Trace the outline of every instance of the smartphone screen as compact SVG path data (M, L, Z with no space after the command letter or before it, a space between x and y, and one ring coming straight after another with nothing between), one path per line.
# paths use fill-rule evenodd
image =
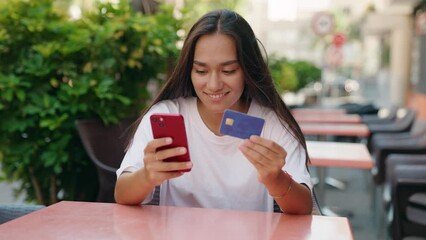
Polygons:
M179 114L153 114L150 118L151 126L154 138L157 139L157 138L170 137L173 139L172 144L165 146L159 148L159 150L170 148L179 147L184 147L188 150L186 154L173 157L162 160L165 161L190 161L190 157L189 152L185 127L184 120L183 116ZM189 171L190 169L186 170Z

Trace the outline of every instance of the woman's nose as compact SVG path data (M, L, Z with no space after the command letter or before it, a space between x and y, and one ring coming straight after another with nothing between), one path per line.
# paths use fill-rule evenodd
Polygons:
M213 72L209 77L207 84L207 88L210 90L218 90L222 88L223 87L223 83L220 78L219 74L215 72Z

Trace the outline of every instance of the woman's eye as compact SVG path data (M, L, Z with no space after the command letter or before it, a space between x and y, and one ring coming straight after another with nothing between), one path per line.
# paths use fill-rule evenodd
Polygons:
M236 72L236 70L224 70L223 73L228 74L226 75L231 74L232 74Z
M196 70L194 71L198 74L204 74L207 72L204 70Z

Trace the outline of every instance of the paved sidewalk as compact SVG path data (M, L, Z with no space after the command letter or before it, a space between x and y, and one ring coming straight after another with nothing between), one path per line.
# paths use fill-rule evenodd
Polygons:
M0 203L24 203L24 196L22 196L14 197L14 193L13 189L18 185L16 183L12 184L4 182L0 182Z
M349 210L353 215L349 219L354 235L354 239L370 240L387 239L384 237L378 235L378 225L370 204L370 192L367 186L372 183L371 174L366 170L355 169L335 168L329 168L328 175L344 182L347 188L343 191L328 187L326 189L326 197L325 199L326 205L336 207L342 210ZM314 175L316 171L313 168L311 174Z

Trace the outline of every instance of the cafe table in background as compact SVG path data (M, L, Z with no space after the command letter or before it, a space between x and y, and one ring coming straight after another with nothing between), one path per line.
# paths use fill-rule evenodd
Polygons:
M329 108L328 109L322 108L294 108L296 109L291 109L291 113L294 115L310 115L315 114L324 116L329 115L346 115L347 113L348 112L344 109L337 108L333 109Z
M330 115L314 114L305 114L301 115L294 115L295 118L298 123L318 123L339 124L353 124L362 123L362 119L360 115L356 114L340 114L334 115L328 114Z
M370 136L370 131L367 125L362 123L354 124L349 124L315 123L300 123L299 125L304 135L316 136L320 137L331 136L342 136L355 137L364 138Z
M318 168L317 169L318 178L319 202L322 207L323 214L330 216L337 216L330 208L325 205L325 195L326 169L332 167L368 170L368 174L374 166L374 162L365 144L361 143L331 142L325 141L307 141L307 147L310 158L310 165Z

